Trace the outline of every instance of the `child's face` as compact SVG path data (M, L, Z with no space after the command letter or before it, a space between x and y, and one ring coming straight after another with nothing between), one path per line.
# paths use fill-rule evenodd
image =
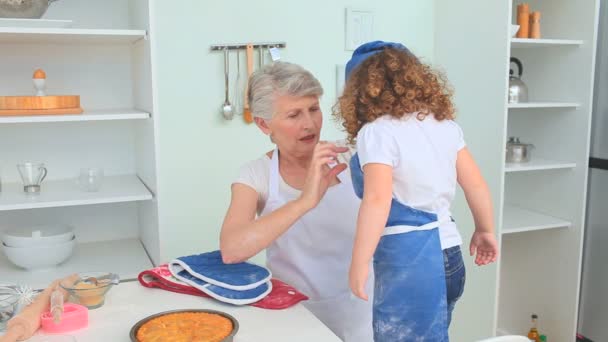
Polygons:
M295 155L306 156L311 153L318 142L323 119L318 97L314 96L306 97L297 97L285 95L281 95L276 98L274 105L274 116L267 124L268 130L267 134L271 135L273 140L282 151L286 151Z

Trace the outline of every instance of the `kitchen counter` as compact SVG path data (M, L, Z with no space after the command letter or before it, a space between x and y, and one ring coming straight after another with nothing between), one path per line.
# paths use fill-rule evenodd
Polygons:
M236 318L239 323L239 330L234 339L235 342L286 342L337 342L341 341L332 332L301 304L282 310L272 310L262 309L250 306L234 306L222 303L212 299L170 292L158 289L151 289L143 287L136 281L119 284L111 289L107 295L105 304L100 308L89 311L89 328L70 333L80 342L130 342L129 333L133 325L141 319L153 314L169 310L184 309L211 309L225 312Z

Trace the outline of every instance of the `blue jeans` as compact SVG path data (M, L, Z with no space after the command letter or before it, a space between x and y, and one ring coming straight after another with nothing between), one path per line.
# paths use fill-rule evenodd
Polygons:
M466 273L460 246L455 246L443 250L445 272L446 288L448 312L448 327L451 322L451 317L456 303L462 295L464 291L466 277Z

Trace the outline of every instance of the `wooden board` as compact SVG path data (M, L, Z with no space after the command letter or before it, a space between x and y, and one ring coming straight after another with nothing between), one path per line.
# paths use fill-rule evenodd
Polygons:
M0 116L15 116L38 115L60 115L75 114L79 114L83 113L83 109L80 107L76 108L67 108L49 109L43 110L45 109L23 110L24 109L12 110L0 110Z
M70 108L80 108L80 95L59 95L57 96L0 96L0 110L41 110L60 109L64 110Z

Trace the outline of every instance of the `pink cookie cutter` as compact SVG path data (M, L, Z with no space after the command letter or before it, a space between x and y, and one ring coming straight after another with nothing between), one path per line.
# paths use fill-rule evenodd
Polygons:
M62 314L60 324L55 324L53 320L53 316L49 310L41 314L41 330L47 333L64 333L84 328L88 326L88 309L84 306L67 302L64 306L64 310Z

